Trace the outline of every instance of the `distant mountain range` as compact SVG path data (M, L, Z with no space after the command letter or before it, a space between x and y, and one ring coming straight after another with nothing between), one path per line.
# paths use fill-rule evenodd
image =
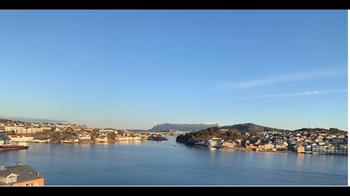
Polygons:
M215 124L201 124L203 123L197 124L177 124L166 123L162 124L159 124L154 126L150 129L147 131L156 131L173 130L188 131L192 132L197 131L211 127L215 127L219 125Z
M33 123L67 123L67 121L59 120L46 119L36 118L17 117L10 117L4 116L0 116L0 119L6 119L16 121L26 122Z
M335 128L326 129L324 128L304 128L296 130L281 129L275 128L259 125L252 123L245 123L232 125L220 126L220 128L218 124L210 123L188 124L182 124L165 123L161 124L158 124L147 130L139 129L128 129L132 132L137 132L154 131L152 132L173 130L186 131L191 132L204 131L209 128L213 127L217 127L221 129L226 129L235 130L244 133L248 132L250 133L254 132L277 131L328 131L332 132L345 131ZM9 121L21 122L32 123L69 123L69 122L61 120L44 119L38 118L13 117L8 117L0 115L0 123L6 123Z

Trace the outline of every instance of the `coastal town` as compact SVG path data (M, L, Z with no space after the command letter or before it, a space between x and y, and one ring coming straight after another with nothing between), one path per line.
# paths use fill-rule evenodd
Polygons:
M204 146L215 149L244 149L249 151L266 152L291 152L311 154L345 155L348 153L348 132L335 129L321 129L317 128L311 129L303 129L291 131L272 130L262 131L248 131L244 132L234 129L213 127L196 133L188 133L178 136L176 141L188 145L195 145Z
M292 152L312 154L324 154L347 155L348 132L336 129L306 128L292 131L288 130L281 130L270 128L248 123L246 124L233 125L233 127L220 127L216 126L198 131L169 130L159 131L140 130L136 131L132 130L121 130L110 128L96 128L92 126L67 123L36 123L8 120L0 120L0 146L5 146L10 143L16 143L19 149L27 148L27 143L79 143L83 144L104 143L127 142L133 142L151 140L160 141L167 140L166 136L177 136L176 141L182 143L189 145L196 145L219 149L243 149L251 151L264 152Z
M192 146L204 147L213 150L239 150L261 152L285 152L309 154L340 155L348 155L348 132L336 129L307 128L291 131L265 127L249 123L220 127L217 125L196 131L172 130L155 131L147 130L122 130L110 128L96 128L92 126L67 123L35 123L0 119L0 152L28 149L30 143L63 144L85 144L129 142L138 142L150 140L159 141L167 140L167 137L171 136L176 137L176 142ZM45 179L39 173L30 166L18 164L10 166L0 165L0 186L43 186Z
M76 143L85 144L106 143L123 142L121 143L148 141L148 140L159 141L168 140L162 135L174 135L178 133L174 132L166 132L161 134L157 132L135 132L127 130L107 129L99 129L92 126L80 125L68 123L33 123L0 119L0 152L28 149L29 147L29 143L66 144L72 144ZM45 186L45 181L44 176L41 175L29 165L18 163L16 165L4 166L0 161L0 186Z
M161 141L167 139L158 132L137 132L126 130L121 130L109 128L107 129L100 129L92 126L72 124L70 123L33 123L8 120L0 120L0 133L3 139L0 138L0 145L3 145L7 142L15 143L24 146L28 143L82 143L86 144L99 143L125 142L150 140ZM168 135L174 135L176 132L167 132Z

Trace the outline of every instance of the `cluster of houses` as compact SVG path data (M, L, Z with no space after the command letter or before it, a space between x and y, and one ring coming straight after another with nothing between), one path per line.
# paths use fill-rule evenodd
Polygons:
M148 132L140 132L134 133L127 130L107 129L98 129L94 127L85 125L54 123L51 124L47 123L37 123L15 122L11 121L7 123L0 123L0 133L5 133L11 140L11 142L24 143L28 142L29 143L33 142L38 143L105 143L109 142L130 141L137 141L146 140L152 136L154 137L159 136L157 134ZM56 137L60 138L58 142Z
M245 133L244 137L240 138L225 140L221 138L212 138L208 140L202 140L197 142L196 145L202 145L211 147L216 148L245 148L252 151L293 151L298 153L319 154L332 154L347 155L348 151L347 145L348 141L347 137L347 132L339 131L334 132L321 129L315 129L311 131L304 130L290 131L270 131L250 133Z
M320 154L347 154L347 132L341 131L330 131L322 129L305 129L301 130L282 132L266 132L261 134L257 141L259 151L260 149L264 150L263 148L259 148L261 145L265 145L265 150L283 150L295 151L299 153ZM270 144L266 149L266 143Z
M5 132L11 134L25 135L29 134L42 133L46 131L52 131L63 132L69 130L73 130L78 131L85 130L90 131L95 130L93 126L62 123L33 123L14 121L7 121L9 122L4 122L0 123L0 132Z

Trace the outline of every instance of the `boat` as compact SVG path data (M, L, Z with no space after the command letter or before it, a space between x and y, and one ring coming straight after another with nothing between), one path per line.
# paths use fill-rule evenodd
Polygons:
M10 140L9 136L5 134L0 134L0 152L5 151L18 150L27 149L30 147L25 143L11 143Z
M6 151L17 150L28 149L29 147L30 146L23 145L7 144L3 144L5 145L0 145L0 151Z
M149 140L160 141L169 140L167 138L160 136L155 136L153 135L147 138Z

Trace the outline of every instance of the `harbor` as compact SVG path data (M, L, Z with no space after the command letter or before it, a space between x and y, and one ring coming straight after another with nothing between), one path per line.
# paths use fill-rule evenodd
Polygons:
M264 184L269 185L297 184L310 185L347 185L347 156L314 155L291 153L261 152L233 149L220 149L211 150L206 147L191 147L181 144L177 144L174 137L168 137L167 141L157 141L103 144L52 144L30 143L28 150L11 151L4 153L0 153L1 164L10 166L19 161L28 165L40 172L45 178L45 185L176 185L221 185L225 184L236 185L262 185L261 180L264 179Z

